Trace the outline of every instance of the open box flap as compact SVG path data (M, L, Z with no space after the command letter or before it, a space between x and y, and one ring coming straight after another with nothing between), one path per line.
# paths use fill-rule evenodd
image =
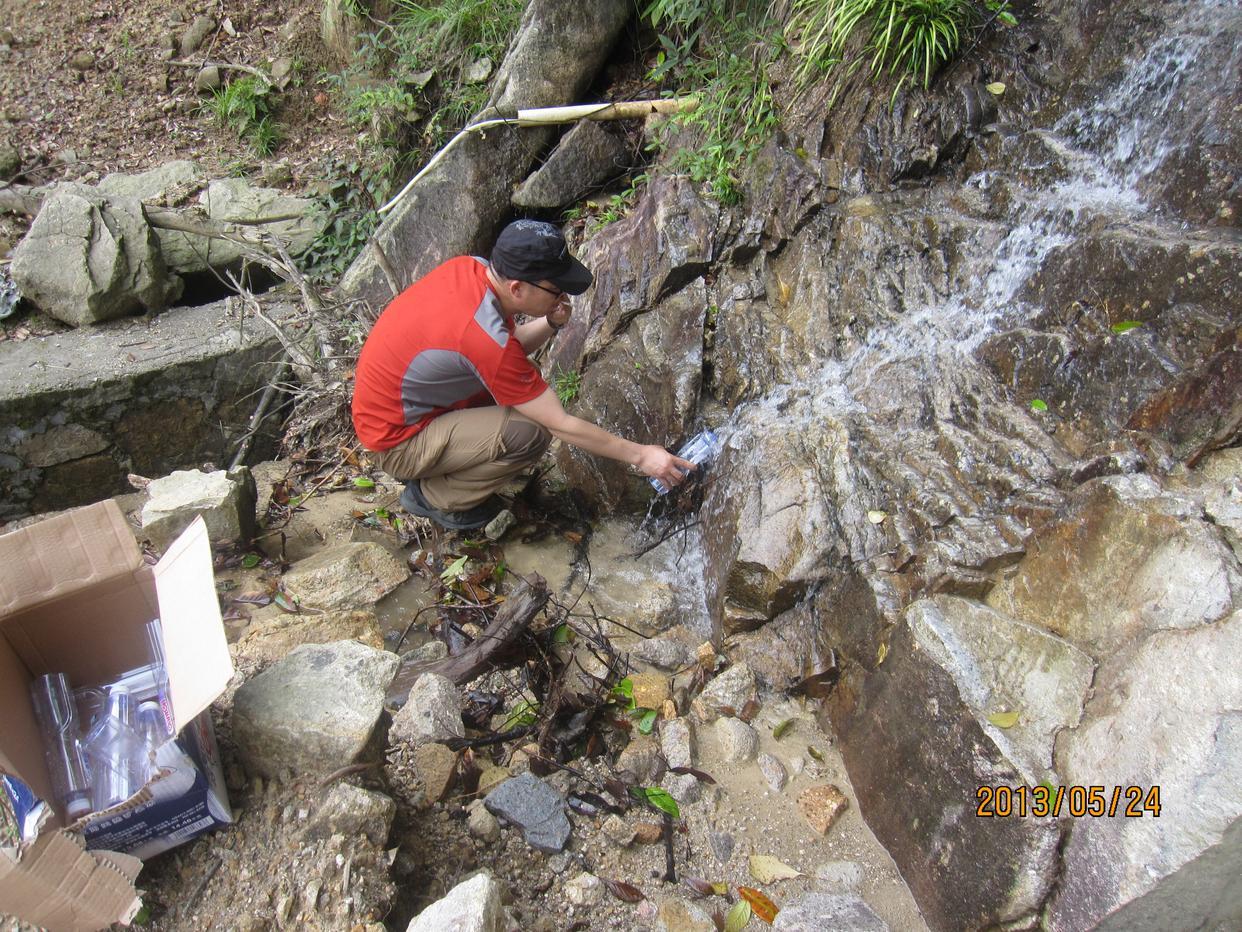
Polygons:
M17 864L0 854L0 902L8 913L53 932L95 932L117 922L129 924L142 905L133 885L143 864L139 859L114 852L87 852L80 836L64 831L44 832Z
M132 573L142 565L142 558L131 531L116 503L110 500L74 510L0 536L0 564L5 570L0 576L0 616L8 615L57 598L69 592Z
M225 688L233 672L212 572L212 553L205 524L200 515L174 542L154 569L155 584L159 599L165 656L176 728L180 730L215 700Z

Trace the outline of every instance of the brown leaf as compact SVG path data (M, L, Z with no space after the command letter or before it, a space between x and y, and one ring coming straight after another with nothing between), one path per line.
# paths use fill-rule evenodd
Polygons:
M606 878L602 878L606 888L616 898L629 903L636 903L644 900L645 896L639 888L624 882Z
M761 707L759 702L756 699L752 698L747 700L737 717L744 722L750 723L758 713Z
M754 888L743 886L738 886L738 893L751 907L755 915L769 924L773 922L780 909L762 892Z
M222 621L239 621L244 620L249 621L251 617L250 613L234 604L222 615Z
M241 594L233 598L233 603L254 604L252 605L265 606L272 602L272 596L268 593L260 591L250 591Z
M566 530L562 532L562 536L569 542L575 545L581 543L583 539L583 535L578 532Z
M713 785L717 782L712 776L705 772L692 767L677 767L670 768L670 772L680 775L692 775L702 782Z
M697 896L701 898L716 895L722 895L727 892L727 888L720 884L714 884L696 877L682 876L682 883Z

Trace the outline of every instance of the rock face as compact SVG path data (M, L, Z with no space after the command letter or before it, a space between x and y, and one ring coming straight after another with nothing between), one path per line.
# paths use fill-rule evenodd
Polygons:
M488 255L495 235L509 217L511 190L529 171L532 155L548 142L551 131L543 128L516 129L499 126L489 130L486 140L478 133L467 136L387 214L375 237L405 286L448 258L463 254ZM493 80L493 97L482 117L513 113L516 109L560 105L577 98L593 78L597 63L605 58L633 10L625 0L606 0L586 5L568 0L537 0L526 7L517 40ZM367 250L349 267L339 287L344 294L369 301L378 310L393 297L372 250Z
M283 658L295 648L307 644L323 644L343 640L354 640L377 650L383 650L383 638L376 615L366 611L331 612L320 615L291 615L280 611L265 618L255 617L245 633L230 650L235 657L248 659L266 665Z
M45 201L27 235L14 251L12 274L23 295L50 316L76 327L122 316L141 310L161 310L181 295L182 281L168 272L159 245L138 201L121 197L107 197L90 188L68 183L57 184Z
M342 610L369 607L409 578L409 569L385 547L371 542L352 542L331 547L295 565L285 576L286 587L301 603L311 607L332 610Z
M246 771L268 777L278 777L288 770L296 774L321 774L353 761L364 748L382 711L384 696L400 662L398 656L347 640L328 645L303 645L259 675L243 684L236 692L233 715L233 736Z
M541 167L529 176L513 194L512 200L514 207L532 209L553 209L572 204L626 170L632 162L631 154L623 136L594 121L584 120L568 131Z
M424 909L408 926L406 932L444 932L449 929L455 932L501 932L505 927L505 916L500 885L485 871L457 885L443 898Z

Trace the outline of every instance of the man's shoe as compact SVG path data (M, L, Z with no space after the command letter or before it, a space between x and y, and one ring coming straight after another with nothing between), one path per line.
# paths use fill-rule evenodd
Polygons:
M501 511L502 503L496 496L492 496L481 504L465 511L443 511L430 505L422 492L419 480L407 481L399 500L401 505L409 513L431 519L446 529L455 530L465 530L478 528L486 525Z

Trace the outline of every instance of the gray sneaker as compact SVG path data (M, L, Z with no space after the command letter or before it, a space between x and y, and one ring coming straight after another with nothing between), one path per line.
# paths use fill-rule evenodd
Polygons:
M441 510L430 505L422 492L419 479L405 482L405 488L399 499L401 505L408 513L428 518L445 528L451 530L467 530L485 526L497 515L504 505L498 497L492 496L481 504L465 511L454 512Z

